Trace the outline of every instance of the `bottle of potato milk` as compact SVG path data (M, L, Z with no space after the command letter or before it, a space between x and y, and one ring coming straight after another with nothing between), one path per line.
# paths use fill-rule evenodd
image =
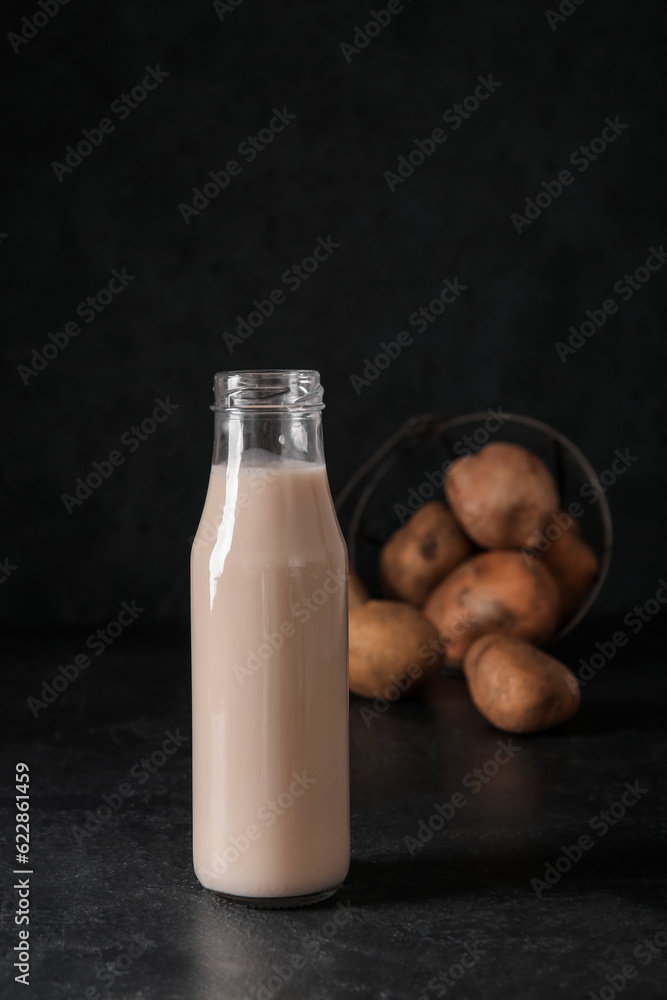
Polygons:
M192 551L191 582L193 705L193 830L195 871L202 885L233 901L264 907L294 906L318 901L332 894L345 878L349 863L348 697L347 678L347 552L331 499L322 446L322 389L317 371L269 370L218 373L215 377L215 443L207 497Z

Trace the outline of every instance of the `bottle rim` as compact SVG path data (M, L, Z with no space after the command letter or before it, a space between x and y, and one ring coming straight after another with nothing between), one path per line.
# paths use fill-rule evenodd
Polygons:
M211 408L214 412L283 410L292 411L321 411L324 407L319 371L308 369L259 369L217 372L214 377L214 403Z

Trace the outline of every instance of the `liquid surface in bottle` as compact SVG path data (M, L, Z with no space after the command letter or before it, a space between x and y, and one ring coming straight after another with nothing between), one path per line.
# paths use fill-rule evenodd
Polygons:
M205 506L192 551L193 757L194 862L198 879L208 888L240 896L290 896L316 892L339 885L347 873L349 857L347 634L347 554L333 508L324 464L281 460L259 450L236 469L226 465L213 465Z

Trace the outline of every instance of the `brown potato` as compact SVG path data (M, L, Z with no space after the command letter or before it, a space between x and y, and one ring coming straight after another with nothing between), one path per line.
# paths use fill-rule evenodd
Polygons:
M550 514L559 508L559 500L556 485L548 469L541 459L521 446L505 442L496 442L485 446L476 454L465 456L454 461L449 468L445 480L445 492L452 511L466 533L483 548L500 549L530 545L536 534L546 526Z
M562 663L526 642L508 635L492 634L478 639L467 651L464 662L464 670L472 700L480 712L495 726L511 733L528 733L540 731L565 721L575 714L580 704L580 688L575 675Z
M567 620L574 615L591 589L598 575L599 567L595 552L585 541L577 522L562 511L559 516L561 525L567 518L571 523L565 529L561 528L561 534L552 541L545 540L545 547L540 559L554 577L560 593L562 619Z
M351 608L367 602L369 599L369 595L363 583L354 569L350 567L348 578L348 607Z
M553 578L540 561L515 551L481 553L465 562L436 587L425 604L423 612L439 631L446 646L446 662L461 662L467 650L477 638L491 632L500 632L540 643L549 637L558 623L560 610L558 589Z
M472 553L473 547L468 538L464 535L454 517L443 503L436 501L426 504L387 540L380 554L380 577L383 589L388 597L400 599L420 608L435 585Z
M349 614L349 687L354 693L371 698L381 697L392 700L424 684L433 677L441 665L443 657L439 650L427 645L432 642L438 644L437 629L415 608L399 602L372 600L364 604L351 608Z

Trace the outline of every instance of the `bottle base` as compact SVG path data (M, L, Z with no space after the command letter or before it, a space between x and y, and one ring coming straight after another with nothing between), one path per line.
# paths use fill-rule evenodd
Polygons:
M231 894L216 890L210 889L215 895L229 903L254 908L269 908L274 909L300 907L320 902L327 899L337 892L341 885L338 885L332 888L312 893L292 896L276 897L248 897Z

